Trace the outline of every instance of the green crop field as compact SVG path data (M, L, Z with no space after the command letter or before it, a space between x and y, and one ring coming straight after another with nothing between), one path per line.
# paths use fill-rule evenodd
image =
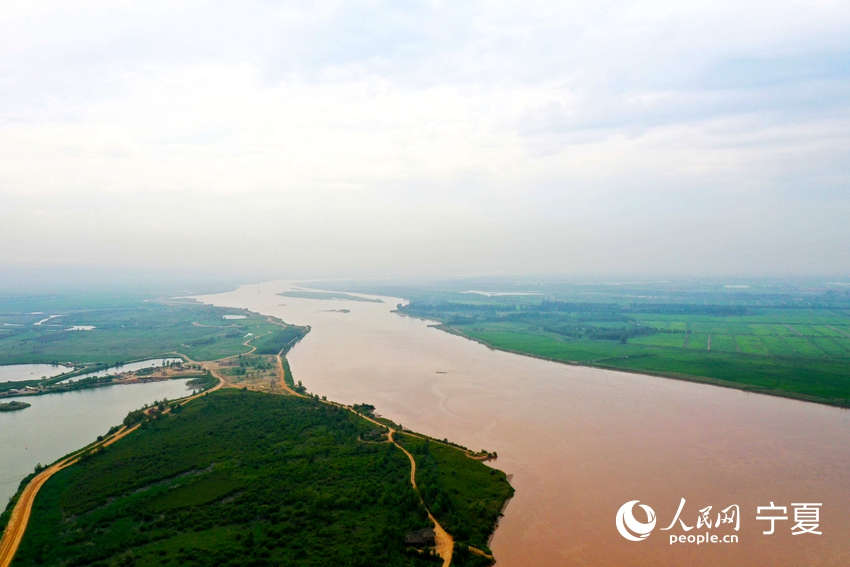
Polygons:
M766 355L768 352L757 335L736 335L735 338L739 351L744 353Z
M850 289L825 285L782 283L731 290L713 284L671 283L616 285L578 285L537 282L536 295L476 297L474 303L461 289L464 284L453 282L430 288L385 288L352 284L340 287L346 290L407 297L411 301L398 312L441 322L444 330L467 336L495 348L570 363L621 369L708 382L845 406L850 405ZM499 287L519 286L499 281ZM486 287L478 281L477 289Z
M228 389L209 394L172 413L146 423L142 429L53 476L38 494L29 526L15 561L14 566L65 565L110 566L268 566L272 565L386 567L440 565L435 560L405 547L404 538L409 531L430 526L426 513L409 481L410 464L406 456L391 444L362 441L376 426L349 411L315 400ZM511 492L503 474L469 458L457 449L432 444L433 462L429 461L427 474L451 478L445 488L457 504L459 526L467 526L476 543L492 531L495 515ZM459 554L453 565L480 565L482 559Z
M688 348L696 350L703 350L707 349L708 345L708 334L702 333L691 333L688 342Z
M657 334L635 338L630 341L633 344L637 344L678 348L683 348L684 346L685 335L677 333L659 333Z
M761 342L771 355L793 356L795 352L788 344L784 337L780 336L772 336L760 335L759 338Z

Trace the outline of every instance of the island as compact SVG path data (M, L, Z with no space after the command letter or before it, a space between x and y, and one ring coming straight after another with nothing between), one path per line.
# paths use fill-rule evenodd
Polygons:
M0 412L9 412L22 410L32 406L31 404L24 402L16 401L12 401L7 403L0 403Z

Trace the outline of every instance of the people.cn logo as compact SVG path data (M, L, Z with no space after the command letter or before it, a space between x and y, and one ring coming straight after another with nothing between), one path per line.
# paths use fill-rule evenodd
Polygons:
M634 515L634 506L640 502L639 500L634 500L626 503L619 508L616 515L616 527L620 534L626 539L632 541L641 541L647 538L656 525L656 516L654 510L650 507L641 503L639 505L647 515L647 522L643 523L637 520Z

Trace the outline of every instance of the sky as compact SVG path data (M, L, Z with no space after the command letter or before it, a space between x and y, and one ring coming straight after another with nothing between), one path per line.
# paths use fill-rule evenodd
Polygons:
M712 1L326 2L31 1L6 4L0 12L0 266L12 271L45 267L221 272L278 278L495 275L499 274L850 275L850 3L843 1Z

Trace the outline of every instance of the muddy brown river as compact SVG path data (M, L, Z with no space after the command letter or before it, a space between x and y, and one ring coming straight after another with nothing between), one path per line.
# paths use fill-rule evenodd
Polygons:
M669 379L565 365L492 350L477 343L430 328L425 321L398 316L390 311L403 300L384 297L385 303L304 299L278 296L289 284L267 283L201 299L214 305L246 308L296 324L312 326L312 332L288 354L294 374L312 392L343 403L371 402L379 413L411 429L480 449L499 452L494 465L510 474L516 491L490 545L501 567L711 565L793 566L850 565L850 411L819 405ZM620 535L614 521L620 506L635 499L652 508L657 519L654 530L639 504L626 518L634 518L631 542ZM680 522L670 527L683 498ZM772 503L780 510L756 510ZM727 521L716 526L719 511ZM758 520L756 516L788 519Z

